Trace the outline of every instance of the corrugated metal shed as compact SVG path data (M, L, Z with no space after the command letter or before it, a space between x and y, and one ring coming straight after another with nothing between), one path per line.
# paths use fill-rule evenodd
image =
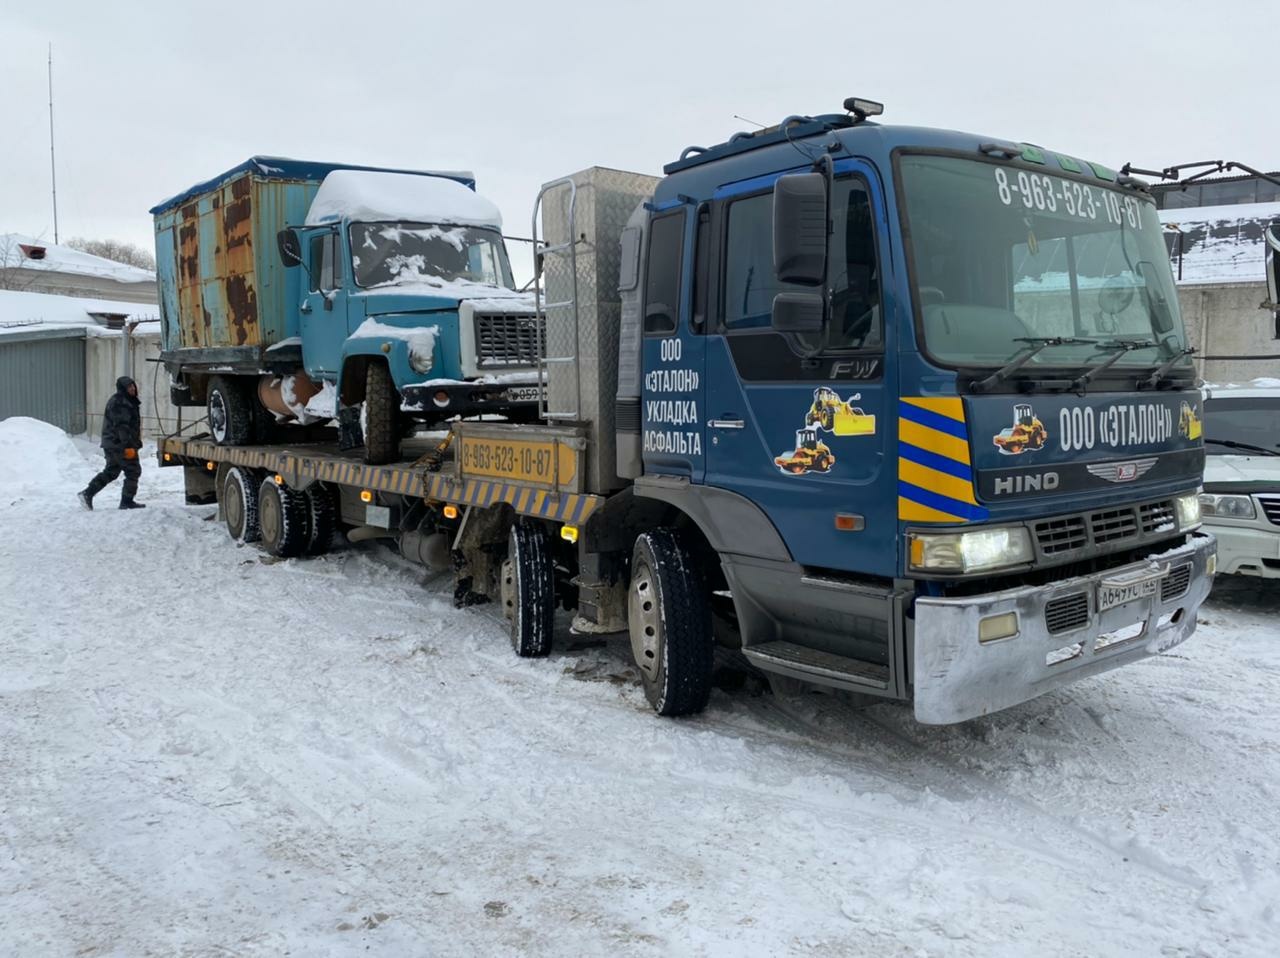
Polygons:
M85 334L83 329L41 329L28 332L9 332L0 337L0 419L22 415L48 422L72 434L82 434L86 429L85 366Z

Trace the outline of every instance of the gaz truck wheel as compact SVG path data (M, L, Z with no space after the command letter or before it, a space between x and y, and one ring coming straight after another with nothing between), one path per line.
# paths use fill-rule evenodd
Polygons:
M241 382L231 377L217 376L210 381L207 394L207 416L211 434L215 442L220 445L244 445L250 443L253 437L253 411L252 398Z
M628 624L633 656L639 669L648 701L659 715L680 716L700 712L706 706L711 692L714 650L710 609L700 575L687 548L673 530L661 528L639 535L634 548L628 599Z
M394 462L399 456L401 429L400 396L392 380L387 366L379 362L371 362L366 371L365 420L364 431L365 450L364 461L369 464L384 464Z
M258 498L258 514L262 543L271 554L280 557L295 557L304 554L310 538L309 521L309 506L305 494L275 483L273 476L268 476L259 487Z
M223 513L229 534L238 543L256 542L261 538L258 516L258 484L248 469L236 466L228 470L223 486L222 505Z
M554 627L555 594L554 571L550 544L544 527L518 521L512 527L508 541L508 555L501 568L501 596L504 612L509 621L512 646L520 657L538 657L550 654Z
M337 506L333 494L327 486L320 482L314 482L304 494L307 501L309 517L307 552L312 555L321 555L329 550L337 525Z

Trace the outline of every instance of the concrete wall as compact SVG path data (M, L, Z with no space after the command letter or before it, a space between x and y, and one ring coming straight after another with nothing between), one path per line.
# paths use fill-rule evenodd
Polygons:
M1190 344L1199 350L1195 365L1206 382L1245 382L1258 377L1280 377L1280 359L1233 360L1201 359L1200 356L1280 356L1280 340L1275 338L1276 322L1274 314L1257 308L1267 297L1265 283L1252 283L1183 285L1178 287L1179 301Z
M100 436L103 411L107 401L114 392L116 378L127 373L138 383L144 439L151 440L176 431L178 427L178 410L169 401L169 377L162 365L146 360L158 358L160 351L160 336L157 330L137 331L130 337L120 334L88 334L85 346L85 377L88 432L93 437ZM185 408L182 421L185 425L204 415L201 409ZM130 370L125 365L126 341L129 345Z

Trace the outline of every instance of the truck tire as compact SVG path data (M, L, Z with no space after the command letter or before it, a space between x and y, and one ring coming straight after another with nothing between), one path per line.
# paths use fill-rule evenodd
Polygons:
M238 543L257 542L261 537L258 516L258 483L249 469L237 466L229 470L223 483L222 508L229 535Z
M628 596L628 623L633 655L641 674L646 696L657 714L678 717L699 712L707 705L712 685L714 649L710 608L701 576L687 547L672 529L660 528L641 534L635 542Z
M269 475L260 485L258 495L258 516L262 544L273 555L286 558L300 556L305 552L310 538L309 519L309 505L305 494L276 483L273 476Z
M320 482L314 482L304 494L307 501L309 516L307 554L320 555L326 553L330 548L337 524L337 504L329 487Z
M550 654L554 629L555 585L551 546L545 529L539 525L518 521L512 526L508 541L508 555L501 568L501 596L505 613L509 621L511 642L516 654L522 657L540 657Z
M380 362L371 362L367 368L366 378L364 440L365 444L364 461L369 464L384 464L396 461L399 457L401 433L400 395L391 378L388 367Z
M253 404L255 400L243 383L234 377L215 376L209 383L207 394L207 416L211 435L217 445L248 445L253 440Z

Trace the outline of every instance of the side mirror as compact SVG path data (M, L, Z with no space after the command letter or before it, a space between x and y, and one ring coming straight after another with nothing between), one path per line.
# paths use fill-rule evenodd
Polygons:
M1263 232L1265 244L1265 268L1268 293L1268 302L1265 306L1275 312L1280 313L1280 222L1270 224Z
M277 234L277 245L280 259L285 268L291 268L302 264L301 246L297 235L294 230L286 228L281 230Z
M773 301L771 323L774 330L784 333L809 334L821 333L825 318L825 304L823 296L818 293L783 292L776 295Z
M1151 310L1153 328L1160 333L1171 333L1175 327L1174 314L1163 289L1160 285L1157 267L1149 261L1139 261L1136 269L1143 280L1146 298ZM1168 273L1167 267L1163 272Z
M828 202L826 178L821 172L786 174L775 182L773 206L773 262L778 281L819 287L825 280L827 261Z

